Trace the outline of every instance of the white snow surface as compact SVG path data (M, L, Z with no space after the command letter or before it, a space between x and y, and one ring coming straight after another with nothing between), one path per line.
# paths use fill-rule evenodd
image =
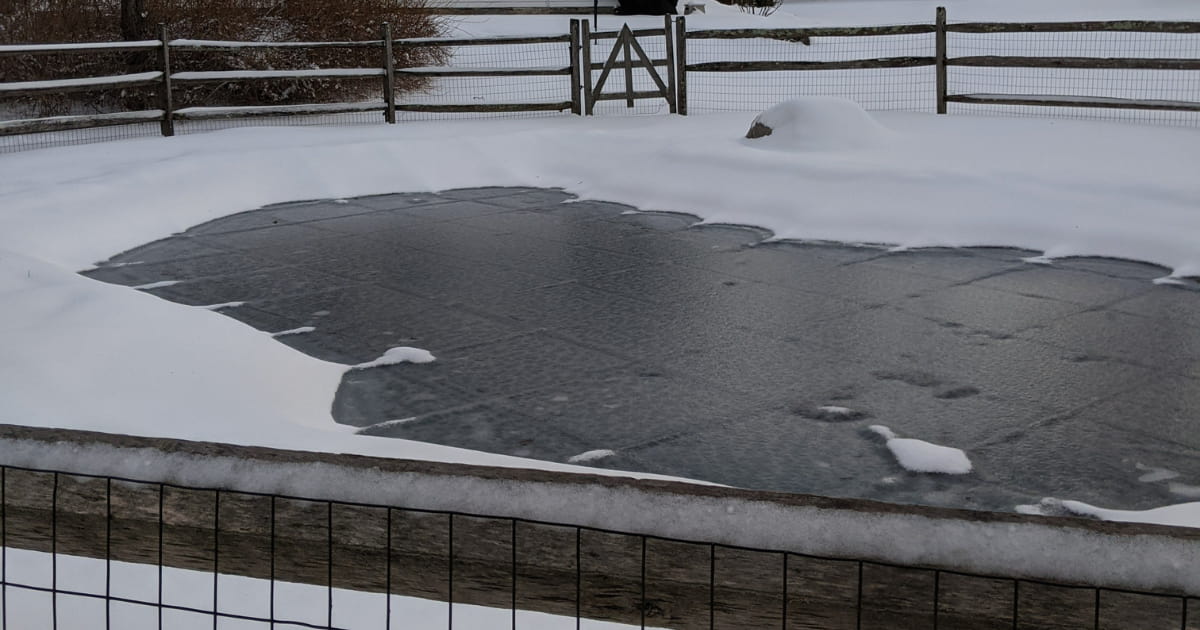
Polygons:
M812 96L784 101L765 111L753 120L752 125L761 124L773 130L770 135L744 141L751 147L790 151L815 151L848 150L878 146L888 141L893 133L881 125L855 102L842 98L822 96Z
M377 359L353 366L354 369L364 369L406 363L429 363L435 361L434 355L427 350L410 347L394 347L389 349Z
M887 446L902 467L911 472L949 474L969 474L972 470L972 464L964 451L956 448L948 447L913 438L900 438L886 426L874 425L869 429L885 438Z

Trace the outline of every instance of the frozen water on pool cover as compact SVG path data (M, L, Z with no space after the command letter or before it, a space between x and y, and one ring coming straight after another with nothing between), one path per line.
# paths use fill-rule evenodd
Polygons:
M696 218L573 198L557 189L491 188L283 204L228 217L115 257L87 275L197 306L243 302L220 312L269 332L287 332L276 339L323 359L354 365L373 362L397 346L424 349L437 358L348 371L334 405L334 417L362 432L564 462L583 453L611 451L587 464L692 477L745 487L1001 510L1055 496L1121 509L1144 509L1188 500L1171 489L1200 487L1200 292L1194 284L1156 285L1163 268L1127 261L1078 258L1031 265L1035 252L996 248L938 249L891 252L882 247L771 241L769 233L745 227L696 224ZM905 470L870 426L883 424L904 438L960 449L972 465L969 474L932 474ZM1149 469L1170 470L1174 477L1146 476Z

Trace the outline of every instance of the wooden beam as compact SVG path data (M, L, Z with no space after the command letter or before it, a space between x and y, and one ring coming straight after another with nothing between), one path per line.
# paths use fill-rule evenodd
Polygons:
M738 29L690 31L688 35L689 39L735 39L758 38L788 41L800 41L816 37L846 37L900 35L932 33L936 30L933 24L918 25L875 26L865 27L820 27L796 29Z
M400 111L419 112L464 113L491 113L537 111L569 111L571 107L571 101L548 103L508 103L486 104L397 104L396 108Z
M0 121L0 136L5 136L103 127L142 123L158 122L162 120L163 110L146 110L142 111L87 115L68 116Z
M37 94L60 94L80 92L99 91L121 88L128 88L158 85L161 80L161 72L148 72L144 73L74 79L5 83L0 83L0 96L7 97L27 96Z
M434 67L426 68L403 68L395 70L396 74L416 76L441 77L479 77L502 76L563 76L571 74L571 67L540 68L460 68L451 67L439 68Z
M451 38L415 38L395 40L394 45L401 47L439 46L466 46L489 45L516 45L569 42L569 34L552 36L472 38L463 39Z
M753 61L731 62L709 62L686 65L687 70L691 72L748 72L771 71L803 71L916 67L936 65L935 57L896 57L894 58L864 59L837 61L808 62L796 61Z
M1200 33L1200 22L1192 21L1081 21L1071 22L982 23L978 22L958 23L948 25L948 31L960 33L1018 33L1041 32L1085 32L1110 31L1168 33Z
M1099 69L1177 70L1200 70L1200 59L1148 58L1058 57L998 56L967 56L947 59L946 63L953 66L992 67Z
M1040 106L1145 110L1200 112L1200 102L1156 100L1141 100L1114 98L1041 95L1002 95L980 94L958 94L945 97L948 102L979 104Z

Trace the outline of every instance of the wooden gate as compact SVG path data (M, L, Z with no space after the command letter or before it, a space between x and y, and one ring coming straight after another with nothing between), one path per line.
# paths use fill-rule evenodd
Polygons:
M619 31L591 32L588 21L580 21L582 67L581 75L586 115L593 115L596 103L600 101L625 100L627 108L633 108L636 100L665 99L671 113L686 114L686 106L681 103L680 93L682 89L678 67L682 60L671 16L665 16L663 28L633 30L626 23ZM652 59L638 40L639 37L663 37L665 58ZM593 42L614 41L611 51L603 65L595 64L592 57ZM624 74L623 90L618 91L604 91L615 68ZM644 85L635 90L635 70L645 70L652 85L647 89ZM600 73L593 83L594 73L597 69ZM678 18L678 27L682 28L682 18Z

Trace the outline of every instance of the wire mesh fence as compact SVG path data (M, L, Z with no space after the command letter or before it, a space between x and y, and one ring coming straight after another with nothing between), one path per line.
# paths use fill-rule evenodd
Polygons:
M484 105L539 104L549 105L569 103L572 99L569 71L572 65L572 53L569 39L563 37L556 41L530 43L456 46L449 48L448 65L467 71L501 70L506 71L526 70L545 74L526 76L503 75L497 76L441 76L430 79L428 84L412 90L401 96L402 103L416 105L440 104L461 106ZM396 116L402 120L422 120L463 118L525 118L560 114L561 110L526 111L458 112L406 111L402 107Z
M884 68L793 70L785 71L722 72L689 70L688 75L690 110L694 112L737 111L760 111L781 101L802 96L834 96L852 100L869 110L935 111L934 73L930 67L890 67ZM932 32L897 35L833 37L810 37L807 43L762 37L726 39L688 37L688 66L734 62L834 62L906 57L931 57L933 48Z
M1005 57L1030 57L1096 60L1117 58L1135 60L1200 60L1200 33L1178 33L1143 31L1098 31L1048 32L1029 31L988 33L950 33L948 39L948 79L950 93L1072 98L1076 100L1103 99L1150 102L1200 103L1200 70L1048 67L986 67L954 65L954 58ZM1144 109L1123 109L950 103L949 112L980 115L1034 116L1133 121L1143 123L1189 126L1200 125L1200 111L1179 111Z
M328 629L465 628L785 628L1085 628L1195 629L1200 600L1184 595L1092 587L738 546L703 540L683 540L569 524L390 505L355 503L0 465L0 629L49 628L324 628Z

